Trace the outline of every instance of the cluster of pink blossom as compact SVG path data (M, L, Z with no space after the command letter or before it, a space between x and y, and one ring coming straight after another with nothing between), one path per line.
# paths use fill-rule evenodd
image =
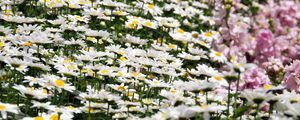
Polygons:
M247 88L254 89L258 87L261 87L266 84L271 84L273 79L269 80L270 72L277 74L281 73L283 79L278 83L281 83L291 90L299 91L300 62L294 60L300 59L300 40L299 42L300 34L300 6L299 1L293 0L267 0L260 3L252 1L246 5L240 0L227 1L228 4L224 5L224 1L218 0L214 3L217 8L214 12L214 17L217 24L220 25L219 30L223 38L215 43L215 49L222 51L229 58L235 55L239 59L246 59L248 63L255 63L257 67L245 73L241 78L245 83L242 87L243 89Z

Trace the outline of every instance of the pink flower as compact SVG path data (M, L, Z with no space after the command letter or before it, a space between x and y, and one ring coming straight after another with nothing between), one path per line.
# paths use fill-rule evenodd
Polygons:
M281 60L276 58L271 57L271 58L268 59L268 62L263 63L262 66L267 72L271 72L276 73L283 69L284 68Z
M249 70L245 72L242 76L242 81L243 79L245 83L244 84L242 88L243 89L253 89L257 88L262 87L265 85L269 85L270 83L269 78L266 74L266 73L263 69L259 68L255 68L250 70Z
M275 41L273 37L273 35L271 31L266 29L262 29L262 31L261 29L256 37L256 50L255 48L256 56L256 60L260 63L266 62L267 61L269 57L274 57L276 55L276 51L277 52L275 47L274 46Z
M300 62L299 60L295 60L290 66L288 66L285 68L286 72L284 78L285 84L287 88L292 90L299 91L299 87L300 81L299 82L300 72Z
M260 110L264 112L268 112L269 111L269 107L270 107L269 103L265 103L267 102L263 103L260 109Z

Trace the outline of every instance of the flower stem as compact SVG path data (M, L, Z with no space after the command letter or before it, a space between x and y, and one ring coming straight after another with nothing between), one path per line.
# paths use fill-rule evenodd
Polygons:
M234 107L233 111L235 111L237 107L237 103L238 91L240 78L240 74L239 72L238 77L236 87L234 98ZM235 112L232 113L235 115Z
M229 81L228 91L227 100L227 119L229 119L229 115L230 115L229 111L230 103L230 92L231 82Z

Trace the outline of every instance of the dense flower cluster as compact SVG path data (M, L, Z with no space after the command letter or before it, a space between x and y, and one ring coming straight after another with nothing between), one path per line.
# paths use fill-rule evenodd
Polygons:
M300 45L298 40L300 36L300 2L295 0L191 0L187 1L175 0L0 0L0 119L44 120L99 119L131 119L135 120L196 119L298 119L300 115L300 63L299 58Z

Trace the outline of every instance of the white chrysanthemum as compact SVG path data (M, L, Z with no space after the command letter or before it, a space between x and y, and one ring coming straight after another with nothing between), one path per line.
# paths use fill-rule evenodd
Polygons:
M209 55L212 60L217 62L224 63L228 60L227 59L224 55L223 53L216 51L211 51Z

